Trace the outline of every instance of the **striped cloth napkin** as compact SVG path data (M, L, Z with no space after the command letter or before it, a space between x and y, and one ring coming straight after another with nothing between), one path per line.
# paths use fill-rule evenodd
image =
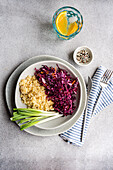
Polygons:
M84 113L86 112L83 112L83 113L78 120L68 131L61 134L60 135L61 138L65 141L74 145L82 146L84 142L86 135L90 122L92 115L93 112L93 116L97 115L97 114L113 102L113 74L109 81L108 85L102 90L101 95L100 92L101 88L100 83L101 78L106 70L106 68L102 66L100 66L96 71L92 79L92 87L89 96L88 100L87 111L84 133L82 143L81 141L81 137L83 125ZM97 101L98 98L98 103ZM95 110L94 108L95 105ZM98 95L100 94L100 96ZM98 97L99 96L99 99Z

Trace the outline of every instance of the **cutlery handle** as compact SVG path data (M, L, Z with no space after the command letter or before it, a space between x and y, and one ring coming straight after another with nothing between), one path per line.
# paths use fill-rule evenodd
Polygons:
M101 87L100 91L96 100L96 102L93 109L92 116L95 110L100 96L102 92L102 89L104 88Z
M86 119L87 115L86 117L87 113L87 111L88 99L87 102L86 107L84 111L83 122L82 128L81 139L81 143L83 141L83 137L85 128Z

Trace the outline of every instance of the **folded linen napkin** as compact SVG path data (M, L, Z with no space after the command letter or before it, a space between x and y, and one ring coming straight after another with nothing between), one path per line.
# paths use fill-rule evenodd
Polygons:
M82 143L81 140L81 136L83 125L83 121L85 112L83 112L83 113L74 125L67 131L59 135L65 141L74 145L82 146L84 142L88 128L90 123L91 117L96 115L105 108L113 102L113 76L111 77L107 86L102 90L101 95L100 92L101 88L100 83L101 78L106 70L106 68L102 66L100 66L96 71L93 77L92 78L92 87L89 95L87 109L86 119L84 133ZM100 96L98 95L100 94ZM95 106L95 110L94 108Z

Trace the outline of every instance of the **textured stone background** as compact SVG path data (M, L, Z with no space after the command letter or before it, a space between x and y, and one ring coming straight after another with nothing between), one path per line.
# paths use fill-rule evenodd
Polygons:
M25 60L36 55L44 54L53 55L65 59L76 67L82 74L87 83L87 75L91 76L95 70L99 65L103 65L110 69L113 68L113 0L102 0L98 1L90 0L69 0L61 1L50 0L46 1L42 0L0 0L0 79L0 133L0 170L96 170L94 169L103 170L112 170L113 168L113 104L107 108L97 116L95 118L90 125L84 145L80 147L69 145L57 136L47 137L41 137L33 136L24 132L21 132L15 124L9 121L9 114L5 103L4 92L6 82L9 76L16 67ZM52 17L55 11L59 8L68 5L76 7L82 13L84 20L83 30L74 39L67 41L63 41L58 39L52 28ZM72 57L73 52L77 47L82 45L90 46L94 53L94 61L89 67L80 67L74 64Z

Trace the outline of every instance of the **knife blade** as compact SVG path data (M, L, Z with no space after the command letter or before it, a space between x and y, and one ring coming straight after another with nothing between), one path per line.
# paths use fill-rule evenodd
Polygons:
M86 106L84 112L85 112L84 115L83 120L83 124L81 136L81 143L83 140L83 138L85 126L86 121L87 109L88 100L91 89L92 85L92 81L90 77L88 75L88 80L87 93L87 99Z
M92 85L92 81L90 77L88 75L88 86L87 97L88 99L91 89Z

